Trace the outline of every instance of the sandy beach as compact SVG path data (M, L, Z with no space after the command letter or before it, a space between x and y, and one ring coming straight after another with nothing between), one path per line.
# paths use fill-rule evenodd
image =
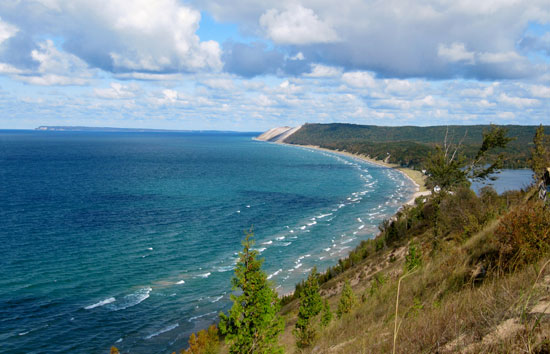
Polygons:
M295 146L299 146L322 151L334 153L349 157L356 158L375 165L394 169L400 172L414 184L416 188L416 192L411 197L404 205L413 205L416 198L420 196L426 196L431 194L431 191L426 188L425 180L425 176L419 171L399 166L399 165L387 163L381 160L375 160L365 155L346 152L348 151L333 150L312 145L297 145L280 142L276 142L274 143Z

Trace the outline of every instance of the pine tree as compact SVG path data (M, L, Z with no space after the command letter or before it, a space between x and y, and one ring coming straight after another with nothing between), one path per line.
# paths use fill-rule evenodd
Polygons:
M220 313L220 320L219 327L222 334L226 336L226 340L230 346L229 352L242 354L253 353L277 353L282 352L282 348L277 344L278 337L284 329L284 320L277 315L280 308L280 303L276 292L271 288L266 275L261 269L263 260L257 259L258 252L250 248L254 245L252 232L248 232L243 243L243 250L239 255L239 260L235 269L235 276L232 280L233 290L239 290L239 295L231 294L233 305L228 314Z
M345 314L349 313L353 307L356 303L356 298L351 287L349 280L346 280L343 288L341 297L338 305L337 312L338 318L341 318Z
M328 326L332 319L333 315L331 311L330 306L328 302L329 301L325 299L322 312L321 319L321 327L324 328Z
M318 273L314 267L299 294L300 302L298 312L298 319L293 332L297 340L297 346L301 348L312 344L317 333L316 324L311 321L322 311L322 300L319 291Z
M550 152L547 147L549 143L549 137L545 135L542 123L537 129L535 135L533 139L534 147L531 151L530 167L533 171L535 175L534 177L537 182L542 178L547 167L550 167Z

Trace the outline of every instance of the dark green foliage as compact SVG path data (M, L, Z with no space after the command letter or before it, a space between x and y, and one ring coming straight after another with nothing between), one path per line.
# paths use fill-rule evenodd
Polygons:
M531 157L529 161L529 166L534 172L535 176L535 181L539 181L542 177L546 169L546 168L550 167L550 136L545 135L544 128L541 124L537 129L533 141L534 146L531 150Z
M430 152L434 150L435 144L440 143L447 130L446 126L418 127L409 126L401 127L387 127L336 123L334 124L307 124L284 141L288 143L304 145L313 145L367 155L373 158L384 159L389 155L389 162L418 169ZM532 145L532 138L536 131L536 126L526 126L508 125L507 128L510 136L515 137L515 141L509 143L505 149L499 149L494 153L488 153L489 157L494 158L501 152L505 152L508 157L504 164L505 168L528 168L529 150ZM466 135L463 142L464 154L468 159L473 159L482 145L483 133L491 126L483 125L473 126L448 126L448 139L457 141Z
M340 318L346 314L350 313L353 308L357 302L355 295L351 287L349 280L346 280L343 288L340 300L338 304L337 313L338 318Z
M300 348L306 347L312 344L317 334L317 324L313 322L314 318L322 311L322 300L319 291L318 273L317 273L316 268L313 268L300 292L300 303L298 311L298 319L293 332L297 340L297 346Z
M258 252L250 248L253 246L252 233L248 233L243 243L243 250L239 255L239 260L235 269L235 276L232 280L232 288L239 291L240 295L231 294L233 305L228 314L220 313L220 320L219 327L221 332L230 346L229 353L273 353L282 352L282 348L278 346L277 341L279 334L284 330L284 320L278 316L280 306L277 294L270 286L265 273L261 270L262 260L257 259Z
M328 302L325 298L321 315L321 327L323 328L327 327L330 323L332 319L333 315L331 311L330 306Z

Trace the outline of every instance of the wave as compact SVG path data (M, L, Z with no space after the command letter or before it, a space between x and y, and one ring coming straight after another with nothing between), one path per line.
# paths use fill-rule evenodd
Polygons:
M206 273L197 275L199 277L203 278L207 278L212 274L209 272Z
M273 241L271 240L268 241L260 243L264 245L269 245L273 243Z
M319 219L324 218L328 216L333 215L333 213L329 213L327 214L322 214L316 217L317 218Z
M301 230L305 230L307 226L305 225L300 227Z
M151 286L149 287L140 289L134 293L124 296L120 302L119 306L113 305L111 310L116 311L123 310L137 305L145 300L150 297L150 293L152 290Z
M84 309L89 310L94 308L99 307L112 303L116 301L115 297L110 297L108 298L103 300L88 306L84 307Z
M185 281L183 280L178 280L180 281L176 282L176 285L180 285L185 283Z
M285 247L290 245L292 242L285 242L281 243L281 246Z
M307 224L307 226L312 226L318 223L315 221L312 222Z
M217 302L222 299L224 295L220 295L222 296L217 297L212 301L210 302L213 303Z
M266 249L267 248L263 247L256 250L260 253L261 253L265 251Z
M363 222L361 218L359 216L357 219L358 222L362 223Z
M358 228L358 230L360 230L364 228L365 227L364 223L362 226L361 224Z
M281 237L277 237L276 240L280 240L278 241L283 240L285 239L285 236L279 236Z
M191 322L195 320L209 315L216 314L218 313L215 311L211 311L213 312L210 312L200 315L195 316L188 319L188 322Z
M146 340L150 339L161 334L172 330L178 327L180 323L176 323L158 331L151 334L145 337Z
M234 269L234 266L232 265L230 266L224 266L218 267L217 271L220 272L225 272L230 271Z
M282 270L283 269L278 269L278 270L271 274L267 277L268 280L275 276L277 276Z

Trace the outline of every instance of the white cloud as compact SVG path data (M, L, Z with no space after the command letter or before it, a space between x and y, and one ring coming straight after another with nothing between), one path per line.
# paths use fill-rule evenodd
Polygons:
M98 88L94 89L94 93L96 97L108 99L127 99L136 97L136 91L139 90L139 86L135 84L127 85L123 85L117 82L112 82L109 88Z
M175 0L159 0L155 1L143 0L114 0L110 1L100 1L92 9L101 20L106 22L118 43L114 49L109 52L115 68L127 69L138 71L156 71L173 70L194 71L206 69L219 70L222 66L220 57L221 50L217 42L213 41L200 42L199 38L196 34L201 17L200 12L189 7L181 5Z
M304 75L308 77L321 78L333 77L340 76L342 72L341 68L332 67L319 64L312 64L312 69L310 73Z
M466 50L464 43L455 42L448 46L441 44L438 46L438 50L437 52L438 56L450 62L458 62L463 61L472 64L474 63L474 53Z
M5 41L10 38L14 36L18 31L18 28L4 21L0 18L0 45Z
M550 86L536 85L530 86L530 90L531 94L535 97L542 98L550 98Z
M38 44L39 48L32 51L31 56L34 61L38 62L39 65L36 71L25 73L21 73L16 77L17 79L31 84L48 86L55 85L63 86L72 85L82 86L88 84L93 75L86 63L76 56L58 50L50 39Z
M499 101L505 104L512 105L517 107L520 108L536 106L540 104L540 101L536 99L509 96L509 95L505 93L501 93L499 97Z
M292 44L297 45L334 42L338 40L338 36L329 24L320 20L313 10L299 5L293 5L282 11L275 9L271 9L267 11L260 17L259 22L269 37L275 42L281 44Z
M342 75L342 81L349 85L353 87L360 88L371 88L375 87L376 83L374 77L371 73L362 71L358 71L356 72L347 72Z

